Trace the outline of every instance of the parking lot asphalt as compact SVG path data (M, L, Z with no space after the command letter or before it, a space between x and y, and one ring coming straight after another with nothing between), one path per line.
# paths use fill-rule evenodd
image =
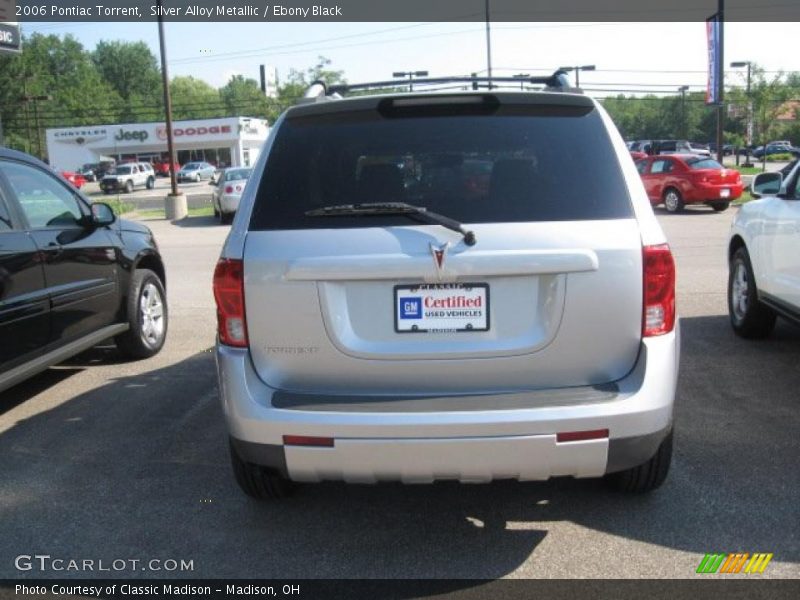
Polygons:
M303 486L291 500L263 504L246 498L236 487L228 464L227 441L217 394L213 355L215 319L210 283L213 267L228 229L209 218L189 218L175 225L162 220L150 221L166 260L171 321L168 339L163 352L149 361L122 363L113 347L98 347L1 394L0 406L0 578L106 576L110 573L17 571L15 556L38 553L66 559L193 560L192 572L122 570L110 575L126 577L296 577L368 578L691 577L706 552L772 552L775 556L762 577L800 578L800 485L798 421L800 329L780 321L772 338L756 342L735 338L727 321L725 242L734 209L718 214L701 207L680 215L658 214L676 255L682 338L681 372L676 409L675 456L667 483L650 496L631 496L610 492L599 481L567 479L532 483L501 482L476 486L442 483L429 486L324 484Z

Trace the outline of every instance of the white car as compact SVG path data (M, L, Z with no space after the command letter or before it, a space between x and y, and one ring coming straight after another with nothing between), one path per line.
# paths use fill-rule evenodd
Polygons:
M151 165L147 163L130 162L117 165L114 169L104 176L100 182L100 187L106 194L121 191L131 193L135 187L142 186L152 190L155 185L155 175Z
M800 175L800 162L785 176L780 172L759 174L753 181L751 194L758 199L745 204L734 218L728 247L729 269L728 298L730 320L735 332L745 338L762 338L770 334L779 315L800 324L800 191L797 186Z
M221 172L217 180L211 180L208 184L216 187L212 194L212 202L214 210L214 215L218 217L221 223L229 223L232 219L238 208L240 200L252 171L251 167L238 167L234 168L228 168Z

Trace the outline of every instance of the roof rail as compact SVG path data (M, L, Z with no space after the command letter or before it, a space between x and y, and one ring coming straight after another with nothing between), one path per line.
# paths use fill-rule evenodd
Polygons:
M471 84L474 89L485 88L492 89L500 86L496 84L520 84L543 85L545 91L582 93L581 89L572 87L565 71L559 69L549 76L527 77L523 78L515 77L490 77L457 76L430 78L419 78L413 80L413 86L435 85L455 83ZM322 85L327 95L341 95L354 91L387 88L396 88L406 85L402 81L396 79L390 80L351 84L338 84L327 86L323 81L315 81L306 93L306 98L318 98L322 93L317 86L316 92L311 92L318 84Z

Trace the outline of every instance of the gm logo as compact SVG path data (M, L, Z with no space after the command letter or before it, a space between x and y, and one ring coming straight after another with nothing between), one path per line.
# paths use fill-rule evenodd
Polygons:
M755 553L751 555L747 553L730 553L728 554L717 553L713 554L706 554L697 568L696 573L703 574L725 573L727 574L740 572L750 574L759 573L763 573L773 556L773 553Z
M400 319L422 319L422 299L419 297L399 297L400 307Z

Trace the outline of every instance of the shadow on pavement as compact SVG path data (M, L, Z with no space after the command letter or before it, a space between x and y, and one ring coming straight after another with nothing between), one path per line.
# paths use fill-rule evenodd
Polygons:
M478 487L445 482L431 486L319 484L302 487L292 499L278 503L258 503L243 496L235 485L228 462L226 434L217 395L213 353L206 351L171 366L110 382L48 411L17 423L0 436L0 502L4 508L0 542L0 577L43 576L14 571L13 556L41 551L56 557L192 559L196 570L186 573L147 573L141 576L331 578L411 577L496 578L510 574L528 561L537 561L537 549L556 522L563 521L648 544L701 554L712 551L769 551L784 561L800 561L797 458L800 454L796 432L799 380L800 330L782 323L769 341L751 342L735 338L724 316L684 319L682 369L676 412L676 452L671 475L663 488L649 496L628 496L607 491L600 481L558 480L540 483L499 482Z

